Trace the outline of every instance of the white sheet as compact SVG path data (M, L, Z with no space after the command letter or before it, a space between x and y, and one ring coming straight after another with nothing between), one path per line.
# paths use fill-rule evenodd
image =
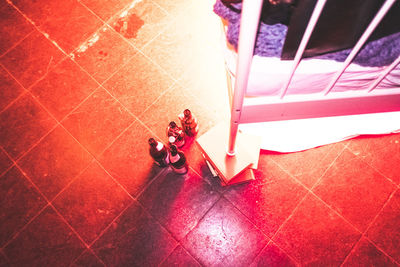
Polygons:
M349 139L362 134L374 135L381 134L400 133L400 112L391 112L387 113L383 113L356 115L307 119L280 121L246 124L240 124L239 129L244 132L262 137L262 149L281 152L295 152L304 150Z

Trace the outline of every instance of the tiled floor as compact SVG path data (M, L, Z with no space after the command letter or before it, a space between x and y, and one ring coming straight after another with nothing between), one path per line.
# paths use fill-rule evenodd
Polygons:
M212 0L69 0L47 1L23 0L0 0L0 266L293 266L297 265L330 266L400 266L400 135L365 137L292 154L262 152L255 182L223 188L208 170L193 140L189 140L184 148L190 167L188 175L180 176L167 169L156 167L149 156L147 140L151 136L166 142L165 128L184 108L190 108L201 122L200 135L229 115L223 59L219 49L220 40L218 19L212 12ZM127 30L122 29L119 18L130 13Z

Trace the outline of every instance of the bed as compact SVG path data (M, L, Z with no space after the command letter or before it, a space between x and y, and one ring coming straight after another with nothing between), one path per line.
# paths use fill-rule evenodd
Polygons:
M382 29L381 24L388 25L387 15L393 15L392 9L400 7L396 0L365 0L371 5L364 9L363 14L368 14L370 6L376 6L376 11L367 19L359 18L365 25L350 48L342 49L341 44L335 46L336 39L327 40L333 44L331 51L322 45L320 50L318 46L310 47L314 34L327 9L334 8L338 2L334 0L297 0L298 7L308 5L309 15L305 20L297 13L300 22L293 26L277 23L264 24L260 20L263 0L245 0L241 3L230 6L234 13L224 13L226 7L218 0L213 9L222 19L222 39L231 104L231 121L224 127L219 126L205 134L198 142L206 159L227 185L244 170L257 167L258 157L253 156L257 151L253 136L259 136L261 149L283 152L295 152L347 139L363 134L384 134L400 132L400 31L396 28L400 23L397 15L389 21L389 25L396 25L395 29L377 37L375 33ZM295 28L302 24L304 20L304 29L298 41L286 44L291 27ZM295 42L295 51L284 52L285 46L292 47ZM363 6L355 0L351 2L356 6ZM253 179L249 173L248 178L238 180ZM211 141L219 138L222 142ZM352 14L348 13L348 18L352 19ZM318 43L321 39L313 38Z

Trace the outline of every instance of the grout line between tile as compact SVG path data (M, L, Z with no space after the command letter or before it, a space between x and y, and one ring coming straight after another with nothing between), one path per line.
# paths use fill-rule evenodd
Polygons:
M33 20L32 20L26 15L16 6L12 2L11 0L6 0L9 4L17 10L25 19L35 27L38 32L39 32L51 42L64 54L67 55L69 54L67 53L59 46L57 42L56 42L50 38L50 35L43 31L37 26Z
M77 231L73 228L61 213L56 209L52 203L49 203L49 205L56 213L65 224L67 224L67 225L74 234L78 237L85 247L85 248L89 248L88 244L84 241Z
M49 203L47 201L47 204L46 204L40 209L36 215L32 216L32 218L22 227L15 233L12 236L3 246L1 249L2 250L3 250L14 240L18 237L20 233L24 231L31 223L34 220L48 207L49 207Z
M87 251L91 252L96 259L105 267L106 267L106 265L101 258L98 257L96 253L94 253L94 252L91 248L88 248L84 249L80 255L74 259L70 265L70 267L76 266L78 265L74 265L82 255L84 255L86 251Z
M136 201L137 204L137 201L133 199L132 199L130 204L129 204L111 221L97 236L88 246L88 247L97 257L97 254L93 251L92 247L94 243L98 241L111 226L114 223L124 214L126 210L130 208Z
M28 34L16 42L2 54L0 55L0 59L4 56L10 51L12 50L17 46L24 40L30 36L35 30L35 28L33 28ZM14 9L16 8L12 6ZM19 11L18 13L20 13Z
M370 229L377 219L381 214L390 201L394 196L396 193L400 191L400 189L397 188L388 198L384 204L383 205L381 209L370 223L362 234L361 238L360 239L363 237L369 241L371 243L380 251L386 256L400 266L400 263L398 262L391 256L387 253L386 253L384 249L383 249L367 236L367 233L369 229Z

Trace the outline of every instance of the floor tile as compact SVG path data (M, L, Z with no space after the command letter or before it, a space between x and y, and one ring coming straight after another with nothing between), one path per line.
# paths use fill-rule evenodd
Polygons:
M307 192L305 188L296 182L271 160L262 156L259 163L259 167L255 172L255 180L248 183L228 187L223 195L229 200L240 210L261 230L269 237L272 238L279 228L292 213L295 208L306 194Z
M0 204L0 212L1 216L0 225L0 247L2 247L11 239L13 235L20 231L25 224L32 218L47 204L40 194L15 166L0 178Z
M0 91L0 112L5 109L8 105L24 92L23 87L20 86L6 71L1 65L0 67L0 88L4 88Z
M63 119L70 112L96 89L99 85L87 74L76 65L71 59L67 58L59 64L51 71L46 76L45 78L33 86L30 90L34 96L38 98L41 103L59 120Z
M59 62L65 55L52 43L40 33L36 31L34 31L17 45L7 52L4 56L0 58L0 61L21 84L26 88L30 87L34 83L41 78Z
M13 0L16 6L32 20L41 30L47 34L49 39L56 42L62 49L68 53L75 49L79 44L83 42L101 26L102 22L94 15L76 0L47 1L17 0Z
M164 228L163 228L139 205L135 202L121 215L93 245L92 249L103 261L108 266L156 266L172 252L177 243Z
M4 250L5 253L10 260L13 266L68 266L81 254L84 249L83 243L77 237L53 209L48 207L19 234Z
M131 126L108 148L104 152L99 158L99 160L104 167L132 196L136 197L148 184L157 174L164 170L164 169L155 164L149 153L149 148L148 139L153 135L141 124L137 122Z
M138 116L157 100L168 88L172 86L173 81L167 74L141 54L138 53L124 66L107 81L103 86L123 104L127 108L135 115Z
M376 245L382 249L388 254L395 260L400 264L400 223L399 225L400 217L400 191L398 190L390 200L388 204L384 208L377 218L373 223L367 232L367 237Z
M155 4L150 0L144 0L142 1L134 1L125 9L117 14L109 23L112 27L129 41L133 45L137 48L140 49L160 33L170 22L172 18L168 14L168 13Z
M274 244L271 241L262 251L253 262L250 266L266 266L275 267L273 266L280 267L289 267L289 266L293 267L298 265L283 251Z
M76 260L71 266L72 267L100 267L105 266L103 262L96 257L90 250L86 250L83 254L79 256Z
M30 151L18 162L19 166L23 169L26 174L49 200L51 200L85 168L86 168L93 159L93 157L78 144L62 127L58 126L37 145Z
M13 7L5 1L0 2L0 34L1 38L0 49L0 56L2 55L9 49L21 40L27 35L34 30L33 26Z
M337 266L342 263L360 237L361 234L314 196L311 193L300 205L288 221L279 231L273 239L276 244L294 258L298 262L302 265L325 266Z
M181 14L187 11L196 1L194 0L179 0L171 1L157 0L153 0L151 1L159 6L169 14L173 17L175 17L179 14Z
M344 145L340 143L333 144L311 149L305 151L292 153L282 154L269 154L266 151L266 155L268 155L274 160L286 171L293 176L302 183L309 188L312 188L336 158L342 151L344 149Z
M390 179L399 185L400 185L400 169L396 166L399 166L400 162L400 134L391 134L393 135L360 137L352 140L349 144L349 148L352 152L365 160L369 164L381 173L386 177Z
M3 254L1 250L0 251L0 266L5 267L5 266L9 266L10 264L8 260L4 254Z
M371 243L366 239L362 238L355 248L351 253L342 266L400 266L379 250Z
M73 136L90 152L95 156L97 156L109 146L114 139L128 127L134 120L127 110L102 88L99 88L80 106L67 116L62 123Z
M100 83L102 83L121 67L128 62L131 57L137 53L137 50L134 48L117 33L108 26L104 26L95 33L84 43L75 50L72 55L76 62L80 65Z
M144 47L143 52L176 79L180 79L183 74L195 71L199 68L214 64L214 59L212 55L208 54L210 46L209 42L220 41L220 22L214 17L210 20L204 18L204 12L211 14L212 7L208 1L202 1L185 9L180 13L176 15L174 21L159 35L147 45ZM217 33L214 39L214 32L219 32Z
M379 212L391 194L395 191L396 187L384 177L373 169L361 159L345 149L336 161L328 170L322 178L317 186L313 190L320 198L339 212L345 218L362 232L364 231Z
M6 153L1 149L0 150L0 176L10 168L13 164L13 163Z
M60 213L78 233L86 243L90 244L131 202L132 198L94 161L84 172L80 174L76 180L54 200L54 205Z
M161 263L160 267L181 266L194 267L198 267L202 266L184 249L181 245L178 245L168 258L164 261Z
M184 175L175 174L173 171L168 171L157 177L144 192L140 195L139 202L167 229L179 240L180 240L197 225L199 221L214 204L220 198L220 194L213 190L211 186L204 180L196 174L190 171Z
M78 0L82 3L104 21L107 21L114 16L114 15L122 10L131 3L132 3L132 0Z
M181 243L202 265L211 266L243 266L250 263L267 243L268 239L258 230L235 208L225 199L221 198L211 210L206 215L195 228L185 238Z
M54 127L56 122L50 116L46 111L41 108L29 94L25 94L25 95L12 104L7 110L0 114L0 127L2 130L0 133L0 144L14 160L20 156L30 148Z

